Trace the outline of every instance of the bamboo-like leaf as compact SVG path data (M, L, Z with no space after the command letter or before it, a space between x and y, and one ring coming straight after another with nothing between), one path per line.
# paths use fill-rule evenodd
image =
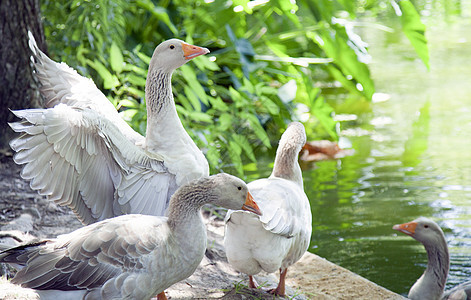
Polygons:
M332 119L333 108L324 101L326 100L322 97L318 97L314 102L311 108L312 114L316 116L319 121L332 138L338 139L338 136L335 130L336 122Z
M308 33L308 36L323 49L328 55L330 57L334 58L335 67L342 71L344 77L348 78L350 76L358 82L355 85L356 89L362 93L367 99L371 100L372 96L375 92L373 80L371 79L368 67L362 62L360 62L356 53L344 40L348 40L348 36L344 28L340 23L337 26L336 34L333 38L329 30L322 30L317 33L320 35Z
M248 121L250 123L251 127L254 131L254 132L264 145L268 147L271 147L270 140L266 132L261 125L260 122L256 116L252 114L247 113L243 113L242 117Z
M190 111L189 113L189 117L194 121L200 122L211 123L213 121L211 116L207 114L197 111Z
M135 108L135 109L139 108L139 104L138 102L134 100L125 99L118 102L120 103L118 103L119 107Z
M139 98L144 99L145 95L145 93L143 89L141 90L130 86L124 85L123 86L122 84L121 89L125 91L129 94L137 98Z
M217 96L219 97L208 97L208 98L213 109L223 112L225 112L229 109L227 104L222 101L221 97Z
M190 86L186 85L184 87L185 94L187 99L188 99L192 106L194 110L200 111L201 109L201 105L199 100L194 91Z
M235 134L232 134L232 138L244 151L251 161L255 162L256 160L255 156L253 152L252 147L249 142L247 138L245 136L237 134L233 133Z
M96 60L93 61L87 60L87 63L94 69L95 69L100 76L103 80L103 82L104 88L108 89L112 89L118 86L120 83L118 79L115 75L112 75L100 61Z
M212 166L216 166L220 165L220 151L218 151L218 149L214 147L209 147L208 151L206 151L205 155L208 160L209 164ZM205 136L207 137L211 135L209 134Z
M280 107L274 102L269 98L265 96L262 96L260 97L263 108L265 108L269 114L274 115L275 115L279 114L280 110Z
M227 130L233 126L233 121L234 117L230 114L226 113L223 113L219 118L219 128L221 131L225 131Z
M408 0L401 0L399 3L401 14L400 18L401 18L402 27L405 34L411 43L420 59L421 59L428 69L430 68L429 63L429 55L427 43L427 40L425 36L425 25L421 22L420 17L413 4Z
M110 62L112 70L119 74L120 73L122 72L123 68L124 60L120 49L116 43L117 42L113 42L110 49Z
M197 79L196 74L193 69L189 66L184 64L181 68L182 72L181 74L182 74L186 81L189 86L198 97L200 101L207 105L209 102L206 94L203 87L201 85Z
M243 167L241 157L242 150L238 143L233 140L229 140L229 147L228 149L231 160L239 176L243 176Z
M175 34L179 31L177 29L175 26L170 20L167 10L163 7L159 6L157 6L150 0L139 0L135 2L140 6L144 8L159 20L166 24L171 31Z

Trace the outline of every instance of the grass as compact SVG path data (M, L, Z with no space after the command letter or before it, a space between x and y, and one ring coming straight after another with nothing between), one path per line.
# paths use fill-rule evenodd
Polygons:
M293 299L300 295L297 290L293 295L284 297L278 297L269 293L265 290L263 288L267 287L268 283L267 281L262 283L255 289L250 288L245 284L243 280L234 283L232 288L222 290L226 295L220 299L230 300L241 299L261 300L276 299Z

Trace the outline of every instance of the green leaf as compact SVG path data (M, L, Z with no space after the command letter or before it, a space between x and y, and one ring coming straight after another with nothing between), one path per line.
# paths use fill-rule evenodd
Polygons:
M100 76L103 80L105 89L112 89L118 86L120 83L117 77L116 76L111 74L101 62L95 59L93 62L89 60L87 60L87 64L88 64L94 69L95 69Z
M119 113L122 118L127 121L128 121L132 120L137 113L139 111L136 109L125 109Z
M233 140L229 140L229 146L228 151L229 149L229 155L234 166L239 176L243 176L243 167L241 158L241 154L242 150L238 143Z
M125 91L130 95L134 96L134 97L143 99L145 98L145 94L144 90L140 90L133 87L128 86L124 85L119 88Z
M120 107L135 108L135 109L139 108L139 104L140 105L137 101L133 100L130 100L127 99L119 101L118 108Z
M250 80L245 77L243 79L243 86L249 93L254 94L255 94L255 89L253 85L250 81Z
M262 126L261 125L258 119L255 115L247 113L243 113L241 117L247 119L258 138L260 139L265 146L271 148L270 140L266 132Z
M208 151L205 154L205 155L208 160L210 165L212 166L216 166L220 165L220 151L215 147L209 147ZM209 136L209 134L204 136Z
M332 118L334 110L325 100L324 97L320 96L320 88L312 88L309 84L310 80L308 76L304 76L303 78L307 88L307 92L309 96L309 102L308 106L310 109L310 113L316 117L322 126L333 139L339 139L336 131L336 121Z
M217 63L213 61L210 60L208 56L200 56L199 59L197 59L193 60L194 64L202 71L210 70L211 71L216 71L220 70L220 69Z
M227 113L223 113L219 118L220 127L218 128L222 131L225 131L232 127L233 125L233 117L232 115Z
M279 114L280 110L279 106L274 103L271 99L265 96L261 96L260 98L263 106L270 114L275 115Z
M159 20L166 24L173 34L176 34L178 31L174 24L171 22L166 9L165 8L160 6L156 6L151 0L138 0L136 3L140 6L144 8Z
M341 83L343 87L352 93L358 94L360 97L364 96L356 87L355 83L351 80L347 79L344 75L336 66L332 65L327 65L327 69L333 78Z
M222 112L228 111L229 108L225 102L218 96L219 97L213 98L215 97L208 97L210 101L211 106L215 109Z
M120 49L114 40L113 42L110 49L110 61L112 70L119 74L120 73L121 73L123 69L124 61L123 56Z
M188 65L184 65L179 69L181 69L181 73L185 79L187 83L191 89L199 99L202 102L206 105L209 103L205 92L204 89L197 79L196 74L193 69L189 66Z
M336 127L336 123L332 117L333 110L331 106L326 103L324 97L317 97L317 99L312 99L311 112L319 121L332 138L339 139L335 129Z
M151 57L141 52L137 51L136 54L140 59L148 65L149 64L150 64ZM147 71L146 69L145 71Z
M194 110L200 111L201 110L201 106L200 102L198 98L194 92L194 89L187 85L185 85L184 88L185 94L187 98L191 104Z
M240 135L233 133L232 135L232 139L242 148L252 162L256 162L256 159L253 152L252 147L246 137L242 135Z
M175 103L177 103L181 105L185 110L193 110L193 107L187 97L182 93L178 93L176 96ZM186 115L186 112L185 113Z
M209 115L208 114L197 111L190 111L189 113L189 117L194 121L201 122L212 123L213 121L212 117Z
M425 25L421 22L420 17L413 4L408 0L401 0L399 3L400 8L402 13L401 18L402 27L405 34L411 43L415 50L417 54L429 70L429 55L427 43L427 40L425 36Z
M355 1L349 0L337 0L345 9L346 11L352 15L355 15L356 3Z
M136 86L145 87L146 82L146 78L144 77L139 76L134 74L129 74L124 77L126 81L127 81L133 85Z
M320 46L326 53L330 57L334 58L335 67L341 70L345 79L350 76L357 81L359 85L355 84L355 88L359 90L370 101L375 91L373 82L368 68L364 63L360 62L356 53L345 41L350 41L344 27L340 24L337 24L336 29L336 33L333 37L330 30L321 30L316 33L307 33L307 36Z

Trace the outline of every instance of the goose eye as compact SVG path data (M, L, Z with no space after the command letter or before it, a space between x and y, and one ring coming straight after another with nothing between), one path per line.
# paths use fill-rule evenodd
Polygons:
M237 187L239 191L240 190L243 188L239 186Z
M428 225L424 225L424 228L428 228L429 226Z
M173 44L169 46L170 49L174 49L175 47Z

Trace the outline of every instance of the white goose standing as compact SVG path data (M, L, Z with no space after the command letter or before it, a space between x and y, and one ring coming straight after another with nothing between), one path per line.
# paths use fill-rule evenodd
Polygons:
M168 217L141 215L125 215L98 222L81 228L52 240L47 240L13 248L0 252L0 262L15 264L23 267L12 279L12 283L34 289L45 299L138 299L147 300L159 293L158 299L166 299L164 290L173 284L190 276L195 270L203 258L207 243L206 230L200 211L201 206L210 203L232 209L244 209L260 215L259 208L248 191L246 184L236 177L226 174L219 174L213 176L200 178L180 187L171 198Z
M413 300L435 300L433 299L462 300L471 299L471 281L463 283L444 293L445 286L449 270L449 253L443 230L433 221L425 217L421 217L413 221L407 223L394 225L393 228L410 236L423 244L426 250L428 258L427 268L421 277L415 283L411 288L407 297Z
M237 270L249 275L249 285L252 289L257 286L252 276L263 270L270 273L280 270L280 278L278 286L269 292L282 297L285 293L285 279L288 267L298 261L308 248L312 231L310 203L303 189L303 182L301 170L297 160L302 147L306 141L305 129L301 123L295 122L290 124L281 137L277 151L273 170L270 177L254 181L248 184L249 190L256 200L263 215L259 216L252 213L241 211L229 211L226 217L226 229L224 243L229 263Z
M30 32L30 47L34 54L34 67L41 86L40 90L46 101L46 109L29 109L12 112L22 121L9 124L13 130L22 134L9 144L17 152L14 157L15 162L24 165L21 175L25 179L31 180L30 186L58 204L69 206L81 221L85 224L124 214L136 213L151 215L164 215L170 198L178 187L194 179L209 175L208 162L184 129L177 114L172 93L171 80L173 71L191 59L209 52L206 48L197 47L176 39L165 41L156 47L150 62L145 91L147 107L147 131L145 138L133 130L119 115L115 108L90 79L83 77L64 63L56 63L39 50Z

